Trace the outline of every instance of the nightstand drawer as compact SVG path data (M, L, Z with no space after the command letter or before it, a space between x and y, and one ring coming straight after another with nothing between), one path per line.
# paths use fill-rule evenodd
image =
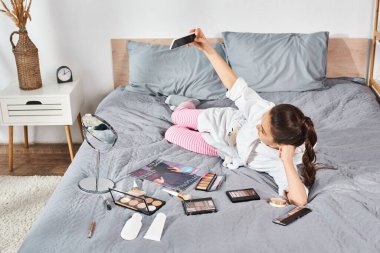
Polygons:
M68 121L68 116L71 116L66 105L66 104L70 103L63 97L45 98L32 98L22 97L18 98L1 99L1 105L3 117L4 122L9 124L20 123L35 123L64 122Z

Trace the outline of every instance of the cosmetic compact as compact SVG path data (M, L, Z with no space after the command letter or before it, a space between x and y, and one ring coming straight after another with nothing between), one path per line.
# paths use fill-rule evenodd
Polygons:
M214 173L209 172L203 176L198 183L195 188L196 190L209 191L207 192L218 190L222 184L225 180L225 175L218 176Z
M217 212L217 210L212 198L210 197L208 198L203 198L197 199L185 200L182 202L184 210L186 215L192 215L210 213Z
M260 200L260 198L253 188L247 188L249 189L244 189L227 191L226 193L230 200L234 203L238 202L242 202L256 200Z
M272 197L268 199L268 202L271 206L276 207L285 207L287 205L287 201L285 199L281 198Z
M109 191L115 204L116 205L130 209L147 215L151 215L153 214L163 206L167 202L155 198L144 195L142 196L137 196L139 197L114 189L112 189L110 187Z

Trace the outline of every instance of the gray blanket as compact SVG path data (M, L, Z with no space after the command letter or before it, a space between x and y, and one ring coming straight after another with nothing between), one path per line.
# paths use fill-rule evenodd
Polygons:
M197 191L192 187L185 192L197 197L212 197L218 209L218 213L189 216L185 215L180 201L163 192L159 185L145 181L142 186L149 195L168 202L160 211L168 215L161 242L142 239L155 216L143 215L142 228L136 240L126 241L120 237L121 228L134 212L115 205L111 211L106 210L100 197L82 192L77 185L81 179L94 174L95 153L88 144L84 143L42 213L32 227L19 252L191 252L380 252L380 109L370 88L345 81L332 85L330 89L320 91L296 92L262 93L263 97L275 103L291 103L301 108L315 123L318 136L317 161L335 166L336 170L318 170L315 183L310 190L308 207L314 211L286 227L272 223L272 219L285 213L294 207L274 208L265 201L276 194L277 190L272 178L267 175L245 168L231 171L223 168L219 158L195 154L167 142L163 138L166 129L171 126L170 111L163 98L128 92L121 88L112 92L100 104L96 113L112 124L120 136L112 152L101 157L101 175L116 181L116 189L129 190L133 181L126 174L158 158L205 168L227 175L227 180L219 191L210 193ZM253 187L261 197L259 201L231 203L225 194L225 190L238 189ZM233 106L229 99L203 102L199 108ZM97 222L93 238L87 239L90 224L93 219Z

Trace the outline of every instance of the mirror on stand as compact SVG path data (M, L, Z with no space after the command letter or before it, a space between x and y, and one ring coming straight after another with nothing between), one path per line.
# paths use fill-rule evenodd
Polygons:
M100 163L100 154L109 152L114 146L118 138L118 136L116 132L110 124L100 117L93 114L86 114L82 117L83 133L86 141L96 152L95 173L95 177L88 177L81 180L78 185L80 189L86 192L91 193L104 193L108 192L108 189L114 187L114 183L111 179L103 178L99 177Z

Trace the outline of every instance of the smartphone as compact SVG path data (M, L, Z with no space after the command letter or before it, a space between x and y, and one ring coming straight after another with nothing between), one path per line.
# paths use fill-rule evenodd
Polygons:
M192 33L188 35L180 38L174 39L171 44L170 49L171 50L185 45L191 43L195 40L196 36L195 33Z
M297 207L293 209L286 214L277 218L276 217L273 221L273 223L281 225L286 226L290 224L303 216L311 212L312 210L308 208L304 207Z

